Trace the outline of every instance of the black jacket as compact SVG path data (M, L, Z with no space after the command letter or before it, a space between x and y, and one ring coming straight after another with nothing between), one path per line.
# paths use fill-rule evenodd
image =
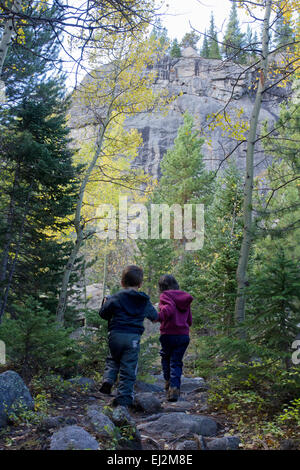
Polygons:
M130 333L142 334L144 330L143 321L144 323L144 318L154 321L158 319L158 314L157 312L151 303L148 295L143 292L140 292L130 288L122 290L115 294L109 297L107 301L102 306L99 312L101 318L108 320L108 327L109 331L113 330Z

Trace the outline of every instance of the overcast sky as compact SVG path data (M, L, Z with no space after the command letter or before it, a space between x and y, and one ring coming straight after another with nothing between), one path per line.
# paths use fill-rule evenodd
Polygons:
M160 11L162 24L167 28L169 38L172 39L176 38L180 41L185 34L191 30L191 26L202 33L209 28L211 12L214 14L216 28L220 39L226 28L226 23L229 17L231 6L230 0L164 0L164 4ZM76 67L72 64L65 64L64 67L68 74L67 82L68 88L73 88L75 81L75 75ZM242 30L246 31L247 25L249 19L242 10L238 9L238 14ZM85 74L84 70L78 70L78 74L79 82L83 78ZM203 42L201 38L199 45Z
M191 29L190 24L191 22L192 27L202 32L209 28L211 12L213 12L216 26L218 32L224 32L231 8L231 4L230 0L165 0L162 12L167 14L162 16L162 23L168 30L169 36L172 40L176 37L179 41L187 31L188 33ZM242 10L238 9L238 14L243 31L246 31L247 25L249 19Z

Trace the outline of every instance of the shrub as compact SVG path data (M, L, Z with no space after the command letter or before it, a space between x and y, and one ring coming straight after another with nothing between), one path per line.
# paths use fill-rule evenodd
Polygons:
M41 305L38 301L30 297L21 305L15 305L17 318L5 318L3 322L0 326L0 338L5 342L6 346L8 361L11 367L19 371L25 380L30 380L30 378L40 372L70 370L78 358L78 353L76 350L76 343L69 338L70 330L58 327L56 321Z

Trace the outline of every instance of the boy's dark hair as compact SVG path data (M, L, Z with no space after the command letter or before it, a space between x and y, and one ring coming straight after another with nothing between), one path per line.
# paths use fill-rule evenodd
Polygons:
M128 287L137 287L141 285L143 281L143 270L137 266L133 265L129 265L123 270L121 280L123 286Z
M174 276L167 274L168 275L163 275L159 280L159 288L160 292L162 292L168 290L179 290L179 285Z

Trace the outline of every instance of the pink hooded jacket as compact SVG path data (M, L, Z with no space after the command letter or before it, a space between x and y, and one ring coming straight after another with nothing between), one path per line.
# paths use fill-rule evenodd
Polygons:
M162 335L166 334L173 335L189 335L189 328L192 324L192 318L190 305L193 300L192 296L186 292L178 290L165 290L160 296L159 310L160 332Z

